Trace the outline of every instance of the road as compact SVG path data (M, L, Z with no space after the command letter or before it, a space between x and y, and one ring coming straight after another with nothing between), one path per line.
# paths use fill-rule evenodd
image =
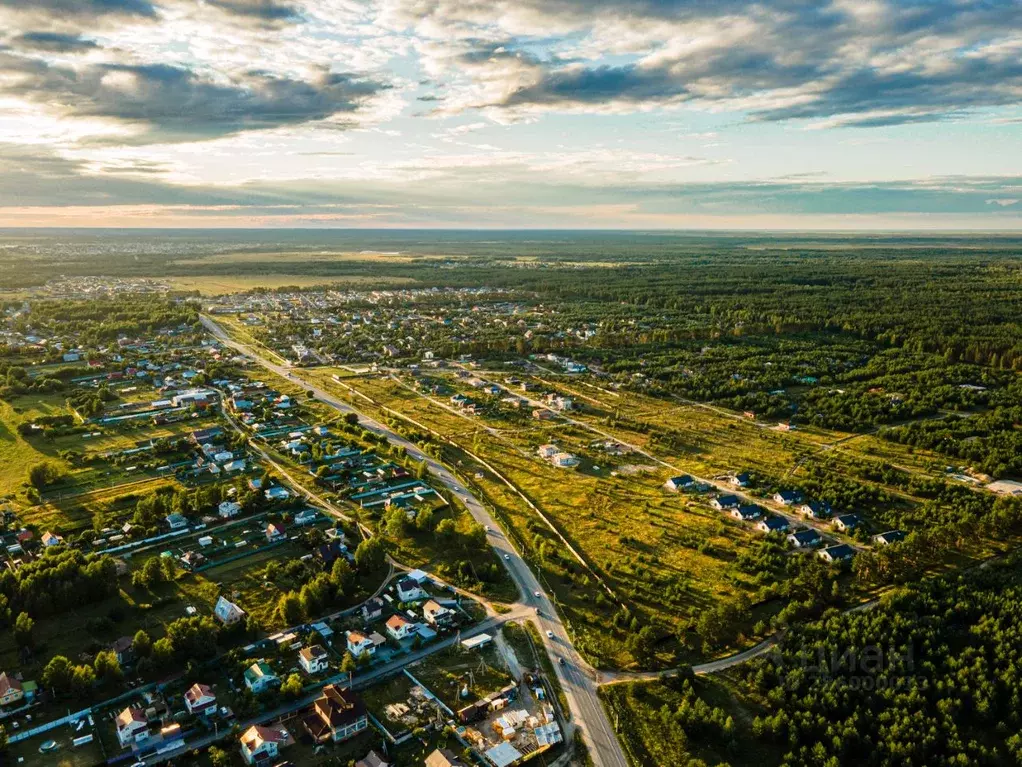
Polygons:
M566 735L570 738L572 725L579 728L593 762L598 767L628 767L628 762L597 694L598 683L596 674L576 651L554 605L525 561L515 549L486 509L446 467L405 438L322 389L301 378L294 370L277 364L233 339L212 319L203 314L201 321L208 331L221 343L258 363L262 367L310 391L316 399L343 413L356 413L362 427L385 438L393 445L404 448L413 459L425 462L429 472L459 499L476 521L488 528L487 541L500 558L520 593L522 603L536 609L534 619L540 629L544 643L554 662L554 667L567 700L572 722Z

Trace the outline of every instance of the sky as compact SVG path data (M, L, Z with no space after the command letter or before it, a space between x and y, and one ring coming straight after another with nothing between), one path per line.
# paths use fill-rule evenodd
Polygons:
M235 227L1022 230L1022 2L1015 0L112 0L0 0L0 226Z

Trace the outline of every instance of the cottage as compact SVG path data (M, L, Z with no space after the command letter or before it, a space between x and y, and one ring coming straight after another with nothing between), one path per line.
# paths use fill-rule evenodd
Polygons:
M272 727L253 725L240 736L240 752L246 764L258 767L266 767L275 762L281 749L293 743L293 739L287 729L282 725L276 725Z
M317 644L303 649L299 651L299 663L303 670L309 675L313 675L325 672L329 669L329 656L327 651L322 646Z
M439 604L436 600L429 599L423 606L423 616L427 623L437 628L450 626L454 621L456 617L456 613L452 610Z
M788 521L782 517L774 515L770 515L759 521L756 526L758 530L768 533L779 532L786 532L789 528Z
M410 578L404 577L397 582L396 591L399 601L404 602L416 601L428 597L428 594L421 588L417 582Z
M682 476L673 477L667 480L664 485L667 489L675 492L689 489L693 487L696 481L689 475L680 475Z
M751 476L747 473L743 472L743 473L736 474L729 478L729 482L732 486L743 488L748 487L751 481Z
M855 554L855 549L846 544L838 544L826 548L818 552L820 557L828 562L837 562L851 559Z
M373 597L365 602L361 609L363 620L369 622L379 619L382 615L384 604L383 600L377 597Z
M391 763L388 762L374 750L370 750L368 754L361 759L355 762L355 767L391 767Z
M743 504L735 508L730 511L731 516L742 521L752 521L760 518L764 512L763 508L756 504Z
M60 545L65 541L62 537L47 530L41 537L41 541L44 547L51 547Z
M290 496L290 492L285 488L281 486L275 486L265 490L264 494L267 500L274 501L282 501L288 499Z
M348 631L346 634L346 643L347 649L353 657L358 658L364 654L371 655L375 655L376 647L371 638L358 631Z
M221 518L228 519L235 517L240 514L242 508L240 503L233 501L222 501L218 507L218 513Z
M115 655L120 664L125 665L134 660L134 652L133 648L134 642L132 637L128 636L121 636L111 644L110 649Z
M315 702L311 711L301 718L303 726L317 743L328 741L339 742L350 738L367 729L368 721L366 710L362 700L350 690L340 688L335 685L328 685L323 690L323 695Z
M191 571L195 571L206 562L206 557L199 552L195 551L189 551L180 557L180 561L185 568Z
M386 631L393 639L398 640L405 639L415 633L415 625L404 618L400 615L394 615L386 621Z
M425 762L425 767L466 767L464 762L459 759L454 753L446 749L436 749L427 756Z
M818 545L823 541L822 537L816 529L809 528L792 533L787 536L788 542L795 548L809 548Z
M284 540L286 535L281 525L270 523L265 530L265 536L268 542L272 543Z
M211 687L201 683L195 683L184 693L184 700L186 708L191 715L207 715L216 711L216 697Z
M214 610L214 615L223 625L228 626L233 625L245 618L246 613L237 605L220 595L217 601Z
M712 499L710 503L713 508L720 510L730 509L739 507L740 503L738 496L731 494L724 494Z
M794 490L781 490L773 495L773 500L778 503L788 506L798 503L802 499L801 492Z
M255 693L260 693L272 687L279 686L280 681L271 668L265 661L258 661L248 668L244 673L244 680L246 687Z
M894 530L878 534L873 537L873 541L879 545L888 545L903 542L908 534L901 530Z
M184 529L188 527L188 519L183 515L179 513L173 513L164 518L168 526L172 531Z
M123 749L143 742L149 738L148 720L143 710L138 707L127 707L118 714L115 720L116 731L118 740Z
M315 509L305 509L295 515L293 521L295 525L301 526L313 523L317 520L319 515Z
M328 567L332 566L335 561L340 558L346 558L347 551L347 547L337 539L334 539L320 545L316 548L315 555Z
M799 506L799 512L804 516L814 519L825 519L830 517L832 513L831 506L825 502L817 501L810 501Z
M5 671L0 674L0 706L5 706L10 705L19 701L24 697L24 690L21 682L13 677L8 676Z
M832 525L837 529L843 532L850 532L852 531L861 524L861 520L856 514L844 514L835 518Z

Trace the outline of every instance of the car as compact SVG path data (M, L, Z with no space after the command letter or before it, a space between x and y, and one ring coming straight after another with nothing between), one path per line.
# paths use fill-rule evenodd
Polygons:
M540 598L541 597L541 593L540 591L536 591L535 590L534 595L536 598Z
M554 635L552 631L549 630L545 632L548 638L553 639L554 637Z
M563 666L565 665L565 661L563 657L559 657L558 660L559 665Z
M505 560L510 560L511 558L509 554L505 554L504 557Z

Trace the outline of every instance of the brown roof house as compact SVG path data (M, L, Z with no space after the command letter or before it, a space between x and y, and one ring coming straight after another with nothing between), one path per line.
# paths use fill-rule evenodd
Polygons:
M317 743L328 741L338 742L348 739L365 730L368 725L366 709L361 699L348 689L339 688L335 685L328 685L323 690L323 694L314 704L312 709L302 717L302 725Z

